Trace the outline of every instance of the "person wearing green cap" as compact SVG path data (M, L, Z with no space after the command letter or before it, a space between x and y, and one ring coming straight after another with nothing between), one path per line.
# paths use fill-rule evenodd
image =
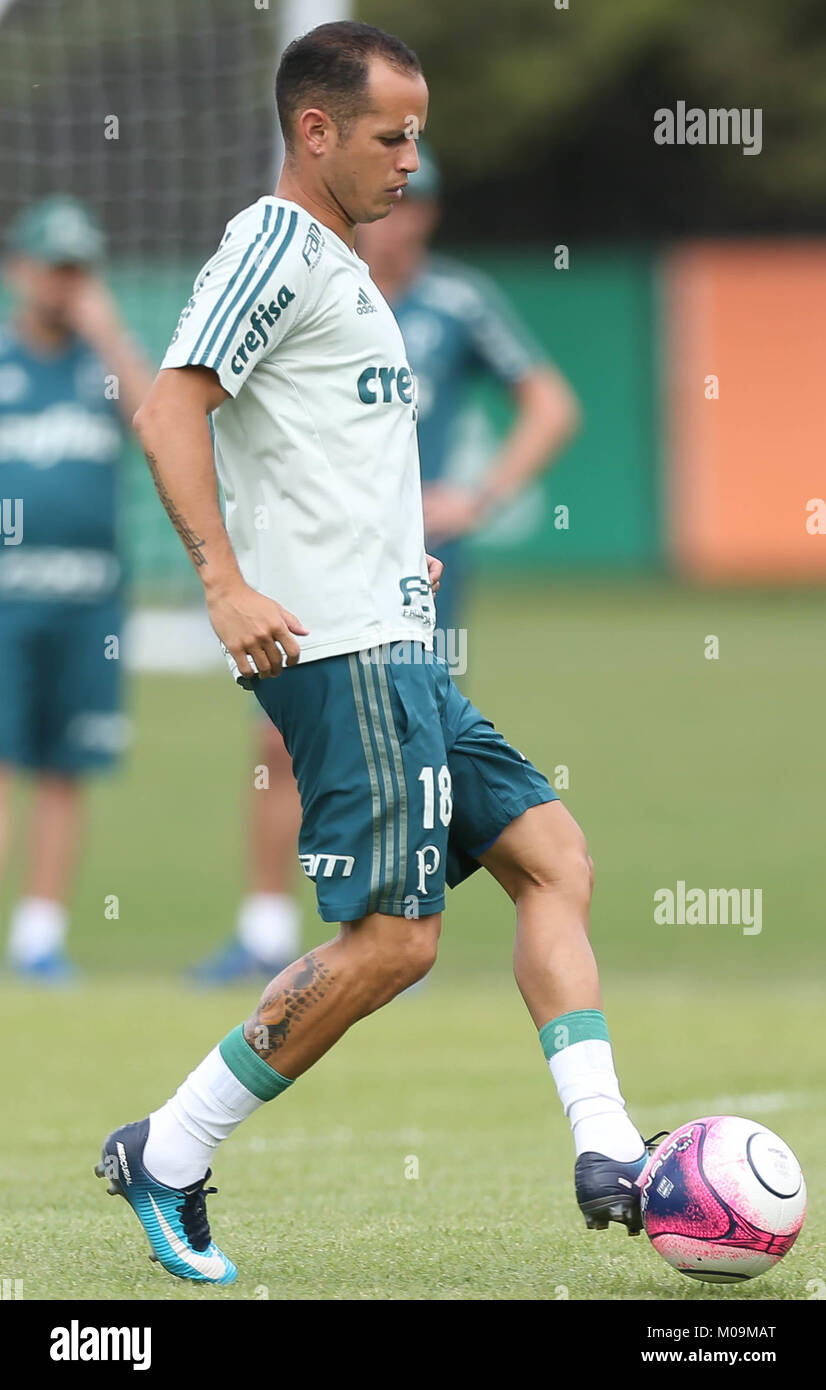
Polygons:
M12 318L0 331L0 650L0 870L8 847L12 777L20 769L34 779L26 878L11 918L7 955L12 971L35 983L63 984L76 973L66 953L67 905L80 850L84 775L114 764L127 726L120 708L121 567L116 536L117 470L123 450L124 428L151 386L151 368L128 334L99 272L105 248L102 230L90 210L73 197L49 196L22 209L6 233L5 281L13 299Z
M417 142L419 168L410 176L402 197L386 219L360 225L358 244L374 279L396 314L418 385L418 432L427 538L445 564L437 602L437 621L447 658L461 654L460 627L468 565L464 540L554 462L578 426L579 408L573 391L489 279L458 261L431 254L428 246L440 216L440 173L433 153L422 137ZM254 974L268 975L293 957L300 945L300 914L294 894L295 847L300 821L300 808L289 756L279 731L269 720L261 720L256 761L268 769L268 787L251 792L248 817L249 871L247 888L241 902L234 936L194 968L194 979L201 984L229 984ZM453 449L470 379L480 372L505 386L515 405L514 423L481 481L473 489L450 482Z

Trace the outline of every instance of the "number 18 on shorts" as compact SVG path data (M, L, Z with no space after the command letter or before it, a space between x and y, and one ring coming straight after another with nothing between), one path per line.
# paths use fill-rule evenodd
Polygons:
M527 807L556 798L548 782L454 686L445 663L436 658L395 662L369 651L331 657L286 669L276 680L255 682L256 697L285 737L301 796L303 816L298 846L302 868L315 883L320 916L326 921L351 921L373 912L415 918L444 910L445 885L454 886L479 867L477 856Z

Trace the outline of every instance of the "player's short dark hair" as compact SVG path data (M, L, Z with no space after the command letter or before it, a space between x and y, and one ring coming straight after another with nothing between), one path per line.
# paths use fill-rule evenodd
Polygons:
M275 91L279 119L286 147L290 150L294 143L293 121L297 113L314 106L324 110L335 123L342 138L346 140L351 123L367 110L369 101L368 85L369 59L377 57L403 73L420 74L422 70L417 54L398 38L368 24L352 21L339 21L320 25L288 45L281 58L276 77Z

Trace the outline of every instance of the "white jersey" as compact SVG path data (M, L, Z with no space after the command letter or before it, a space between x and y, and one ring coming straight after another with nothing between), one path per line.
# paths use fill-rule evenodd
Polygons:
M227 530L245 582L295 613L310 633L299 639L302 663L409 638L431 648L435 614L425 555L418 446L416 386L396 319L371 278L367 265L336 235L293 202L268 195L230 220L217 252L200 271L161 368L199 364L214 369L230 397L213 413L215 462L225 499Z

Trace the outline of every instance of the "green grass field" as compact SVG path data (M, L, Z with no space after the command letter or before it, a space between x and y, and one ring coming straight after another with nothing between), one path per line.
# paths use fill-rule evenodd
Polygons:
M587 1233L572 1198L572 1144L535 1036L510 976L511 916L508 900L481 874L449 897L442 954L429 983L363 1023L286 1096L255 1115L220 1152L210 1210L214 1234L240 1268L232 1290L196 1289L177 1283L146 1259L146 1240L124 1202L109 1200L91 1172L104 1133L158 1105L217 1039L251 1010L250 992L197 993L176 981L181 967L220 940L232 920L243 864L242 793L255 765L249 700L225 678L142 678L132 688L137 741L123 777L96 786L90 808L89 847L76 897L73 945L89 983L60 997L3 984L0 1012L6 1123L0 1148L0 1276L23 1279L26 1299L510 1299L805 1300L826 1291L826 1229L822 1201L826 1140L826 1026L823 1015L823 700L826 669L821 595L686 592L668 585L592 584L479 592L470 615L472 695L514 743L546 770L569 767L567 802L586 830L598 870L593 930L620 1076L633 1116L647 1134L708 1112L744 1113L778 1130L797 1152L808 1178L811 1210L797 1246L777 1269L744 1287L696 1285L672 1272L646 1243L618 1229ZM655 926L652 895L680 879L692 886L763 888L763 929L750 937L737 926ZM304 883L308 945L328 936ZM719 637L720 660L704 659L709 634ZM119 898L118 920L103 914L109 895ZM3 888L4 918L14 883Z

